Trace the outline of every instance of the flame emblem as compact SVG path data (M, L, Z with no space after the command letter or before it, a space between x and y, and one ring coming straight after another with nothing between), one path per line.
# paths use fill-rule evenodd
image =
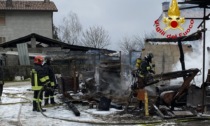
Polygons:
M184 29L180 26L185 22L185 18L184 17L180 17L180 12L177 1L176 0L172 0L172 3L170 7L169 8L168 13L168 17L164 17L163 20L163 21L167 26L168 27L164 28L165 31L171 29L179 29L183 31Z

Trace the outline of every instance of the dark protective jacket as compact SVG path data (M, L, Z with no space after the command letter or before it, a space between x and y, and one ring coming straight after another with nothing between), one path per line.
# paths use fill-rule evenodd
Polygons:
M32 90L41 90L42 87L48 83L49 83L49 77L45 71L44 70L42 66L37 64L35 64L34 67L31 72L31 78Z
M152 66L151 68L150 63L145 60L144 59L141 63L140 68L140 77L146 77L148 73L152 72Z
M52 66L46 63L43 65L44 70L46 71L48 76L49 76L50 82L50 86L55 86L56 81L55 78L55 74L54 74Z

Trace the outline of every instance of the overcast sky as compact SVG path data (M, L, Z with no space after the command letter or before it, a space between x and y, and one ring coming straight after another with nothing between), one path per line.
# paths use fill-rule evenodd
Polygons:
M118 41L125 36L129 37L135 35L140 35L144 36L145 33L149 33L156 28L153 25L155 20L159 17L162 11L162 2L167 1L172 1L170 0L52 0L56 5L59 11L54 13L54 22L56 26L60 25L62 21L63 17L67 16L67 14L71 11L77 14L81 23L83 27L83 30L91 26L101 26L109 33L111 40L112 45L107 48L111 49L119 49Z

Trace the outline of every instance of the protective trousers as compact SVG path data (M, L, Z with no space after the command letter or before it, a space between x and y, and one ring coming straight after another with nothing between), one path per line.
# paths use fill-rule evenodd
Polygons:
M0 84L0 101L1 103L1 98L3 91L3 85Z
M0 98L2 96L3 90L3 85L0 84Z
M51 88L45 90L44 101L45 101L44 105L48 105L49 103L49 98L50 100L50 104L56 104L54 100L54 93L53 88L55 87L51 87Z
M39 90L35 90L34 92L33 105L33 111L38 111L39 113L41 109L43 112L47 110L42 109L41 105L42 103L43 95L43 91L41 91L41 93ZM40 92L40 96L37 95L39 95L39 91Z

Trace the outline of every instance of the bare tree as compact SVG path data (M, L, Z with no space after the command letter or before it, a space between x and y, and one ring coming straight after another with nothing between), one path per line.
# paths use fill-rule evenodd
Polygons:
M125 53L128 54L129 52L129 51L133 50L140 51L144 48L145 48L144 46L145 42L145 38L152 37L156 36L155 35L155 33L153 32L149 33L145 33L144 36L136 35L135 34L132 38L124 37L120 42L120 48L124 54Z
M65 17L64 16L63 21L62 25L59 26L60 36L61 40L67 43L74 45L79 44L79 38L81 34L82 30L82 26L80 22L79 21L77 14L73 12L70 12L68 15L68 17Z
M108 32L107 32L102 28L104 27L98 26L92 26L94 27L89 27L89 29L88 29L84 32L83 32L81 41L84 46L92 47L97 48L103 49L104 48L108 46L109 44L110 46L110 38L108 34Z
M58 35L58 29L53 23L53 39L60 40L59 36Z
M130 50L137 50L137 42L132 40L131 38L125 37L124 38L123 37L121 41L120 39L120 49L121 49L123 53L128 54Z
M145 37L141 37L137 35L136 34L133 38L133 42L136 43L136 50L142 50L144 47L145 41Z

